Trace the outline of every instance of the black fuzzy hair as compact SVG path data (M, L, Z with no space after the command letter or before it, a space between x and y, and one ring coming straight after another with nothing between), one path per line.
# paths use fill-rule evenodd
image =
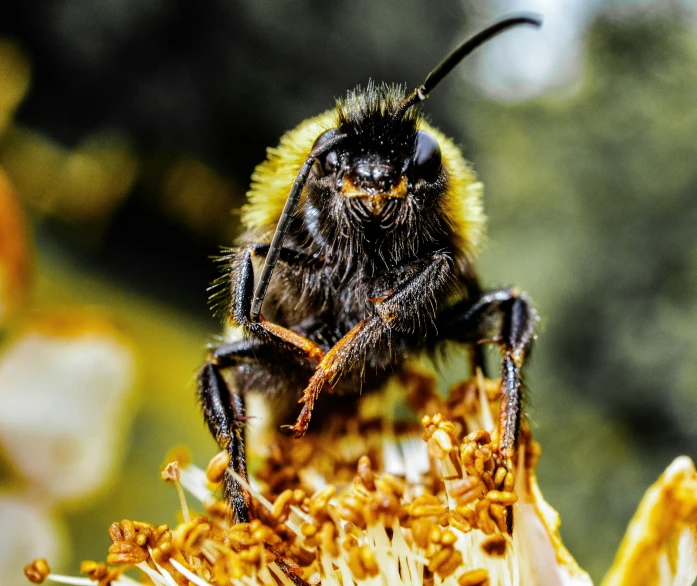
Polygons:
M382 137L398 134L402 136L415 133L417 123L420 117L419 107L411 107L396 125L393 121L394 115L406 97L407 91L405 86L384 83L376 84L370 81L365 89L358 87L348 92L346 98L337 100L336 105L339 129L343 134L359 136Z

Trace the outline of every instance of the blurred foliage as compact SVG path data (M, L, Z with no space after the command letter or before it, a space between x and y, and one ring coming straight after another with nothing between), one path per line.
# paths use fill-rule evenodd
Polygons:
M664 468L673 453L695 454L697 399L697 281L695 277L697 246L697 167L697 105L693 98L697 89L697 48L694 31L667 17L604 18L598 19L589 36L587 73L583 89L573 98L538 100L515 106L481 103L474 114L480 174L486 177L491 211L491 248L484 260L486 273L495 279L520 283L533 292L543 317L543 328L536 350L531 412L547 456L541 460L540 476L551 502L559 503L568 545L592 575L598 576L646 484ZM598 416L589 414L589 401L600 408ZM599 417L611 419L611 427Z
M0 135L9 126L15 111L28 89L30 77L29 66L25 57L15 44L3 39L0 43L0 77L3 81L2 87L3 91L0 95Z
M232 4L218 0L179 3L100 0L35 0L5 8L10 14L0 21L0 30L16 40L13 48L32 69L32 85L17 114L17 123L0 142L0 159L24 198L44 220L42 230L94 266L128 281L130 285L204 314L203 292L216 273L211 263L200 261L231 242L237 233L237 216L230 213L241 205L253 168L282 134L307 117L332 107L334 97L371 78L415 83L450 47L465 26L465 9L454 0L439 3L438 11L416 0L400 3L408 18L394 18L393 6L364 1L315 6L309 1L290 4L250 1ZM453 86L444 87L430 102L437 108L447 102ZM389 22L389 34L378 25Z
M194 404L191 380L206 341L219 330L207 313L205 288L216 272L207 257L231 242L238 227L236 216L253 167L286 129L332 105L332 98L369 79L415 83L471 28L476 3L406 1L399 4L399 18L392 3L226 2L173 3L130 0L18 2L0 29L8 38L0 44L0 159L32 215L38 236L38 299L42 302L101 304L122 317L134 333L145 369L140 405L124 471L115 486L69 517L76 557L100 557L107 542L105 529L113 519L142 516L154 521L172 521L176 495L158 481L157 469L169 445L186 442L201 463L215 450ZM645 10L627 1L623 11L607 10L588 31L585 75L562 93L513 105L487 101L466 79L473 69L467 64L436 92L425 107L433 122L455 137L485 183L491 238L480 264L485 284L517 284L531 293L544 317L530 375L529 413L544 452L538 476L546 497L561 512L564 542L596 579L604 572L643 491L677 453L695 455L697 324L697 140L697 43L687 17L671 3Z

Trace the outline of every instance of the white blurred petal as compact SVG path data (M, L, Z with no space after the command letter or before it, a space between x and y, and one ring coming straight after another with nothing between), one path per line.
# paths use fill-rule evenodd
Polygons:
M29 561L38 557L49 559L52 564L58 564L64 553L62 545L60 526L45 507L26 498L10 495L0 495L0 583L4 586L26 586L28 582L23 573L23 568Z
M527 586L592 586L591 578L577 565L574 559L562 543L558 531L560 523L559 515L543 498L533 473L522 469L518 472L520 481L516 483L519 501L515 508L514 525L514 546L519 560L520 584Z
M85 496L100 486L116 460L127 396L135 377L134 357L127 345L107 331L94 330L72 331L68 336L39 329L24 334L0 356L0 440L7 455L17 470L49 494L59 499L73 499Z

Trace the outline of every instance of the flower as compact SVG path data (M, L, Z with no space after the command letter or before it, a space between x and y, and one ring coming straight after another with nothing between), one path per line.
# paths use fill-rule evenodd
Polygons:
M269 585L298 586L407 585L478 586L590 586L591 580L564 547L559 536L560 517L543 498L533 472L540 449L523 425L515 470L504 468L497 458L496 423L500 390L498 381L485 380L481 375L453 387L446 400L437 395L433 374L411 368L378 397L361 402L356 413L335 413L321 432L298 440L278 435L252 439L262 460L248 482L231 471L225 451L213 457L205 471L188 462L186 454L173 454L162 478L176 485L182 508L182 520L176 528L124 519L108 528L112 543L105 563L85 561L81 568L87 579L52 574L46 560L36 560L24 569L28 578L37 584L47 579L80 586L132 586L136 581L124 572L137 568L157 586ZM645 585L649 586L690 585L697 575L697 473L688 458L677 459L645 497L603 586ZM225 474L232 474L253 496L256 509L251 523L230 525L230 509L215 494ZM411 405L423 414L420 424L393 418L392 398L406 391ZM206 514L191 513L183 488L198 500Z
M69 584L132 585L135 581L123 572L136 567L158 586L234 584L247 586L257 584L347 586L356 584L393 585L493 586L504 585L584 586L592 583L564 547L558 534L559 516L542 498L533 470L540 449L523 427L515 472L498 464L496 426L499 385L480 376L455 386L446 401L436 394L432 376L413 370L398 382L402 394L406 386L411 404L426 413L421 420L421 437L415 434L415 425L397 421L390 416L390 387L379 400L380 412L371 411L371 401L364 401L356 414L335 414L322 433L297 440L279 436L272 441L250 482L235 476L253 495L256 509L252 523L231 525L228 506L214 495L225 474L232 474L225 451L214 457L204 472L181 455L163 471L163 478L177 485L182 505L182 521L176 528L124 520L109 527L111 544L106 564L88 561L80 568L89 577L81 579L52 574L45 560L36 560L25 569L33 583L48 579ZM697 575L697 474L689 458L677 459L645 496L603 586L638 585L690 585ZM182 487L200 501L206 515L191 514Z
M130 340L121 327L101 312L86 308L36 309L31 303L32 262L26 222L7 178L0 168L0 333L2 337L0 357L0 451L12 473L0 487L0 573L3 585L21 584L21 569L27 558L42 553L59 562L68 544L60 517L60 506L91 495L102 486L118 464L123 427L127 424L128 406L136 372L135 356Z

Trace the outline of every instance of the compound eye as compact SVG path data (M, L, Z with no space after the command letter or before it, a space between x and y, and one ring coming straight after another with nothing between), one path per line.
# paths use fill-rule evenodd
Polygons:
M340 135L340 132L338 128L334 128L326 131L319 135L314 142L312 146L311 151L313 151L321 147L336 137Z
M426 132L422 131L417 132L414 154L412 160L412 166L416 174L420 178L433 183L438 177L440 173L442 165L442 160L440 148L435 138Z
M337 152L332 150L316 160L313 166L313 172L316 176L321 178L334 171L338 165L338 156ZM320 148L340 134L339 129L330 129L318 136L313 145L311 150L314 151Z

